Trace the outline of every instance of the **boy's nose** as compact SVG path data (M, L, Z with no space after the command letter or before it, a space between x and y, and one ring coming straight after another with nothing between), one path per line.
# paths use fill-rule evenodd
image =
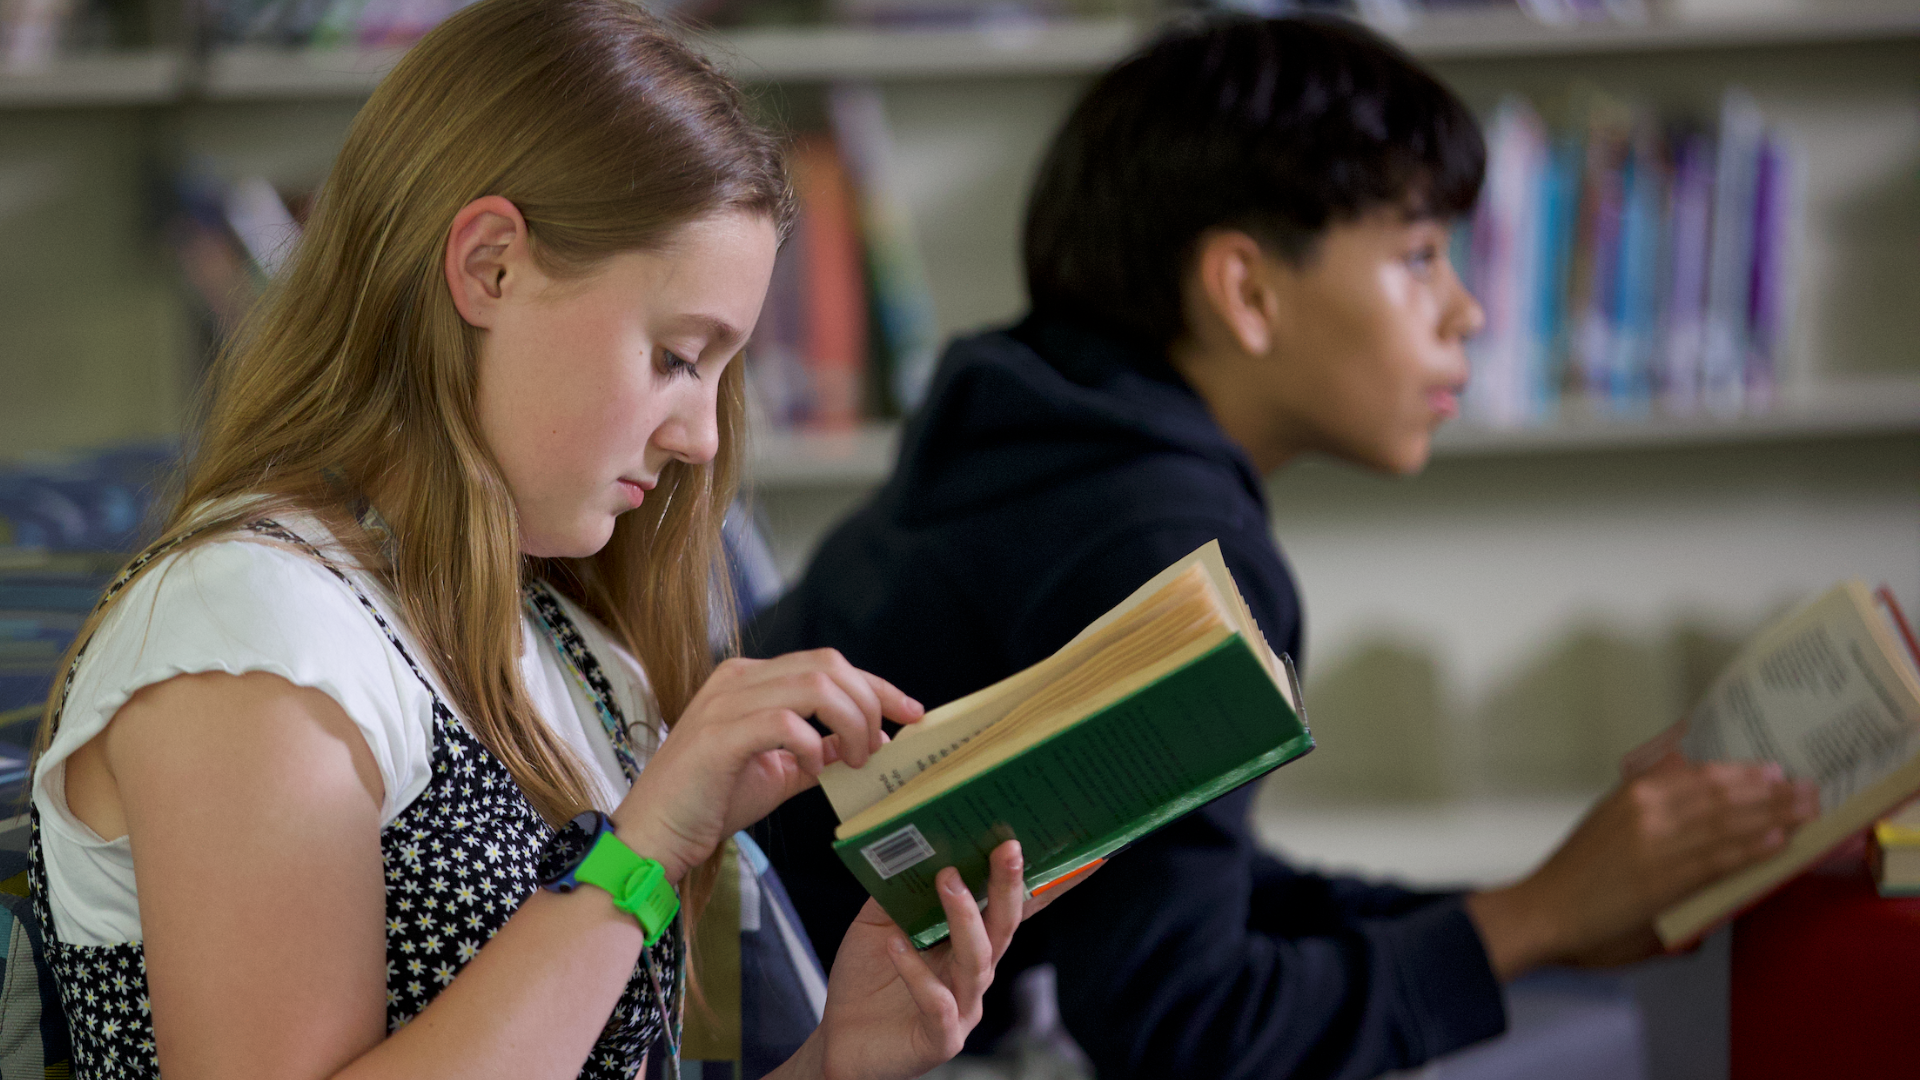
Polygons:
M1442 332L1449 341L1464 341L1477 335L1485 326L1486 318L1484 308L1466 287L1456 280L1455 293L1443 319Z

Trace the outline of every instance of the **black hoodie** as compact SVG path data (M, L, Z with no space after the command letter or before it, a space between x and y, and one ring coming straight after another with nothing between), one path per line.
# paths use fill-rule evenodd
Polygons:
M756 623L747 636L754 656L829 645L933 708L1040 661L1166 565L1214 538L1269 643L1300 658L1301 618L1291 576L1271 536L1261 477L1165 360L1061 320L1033 316L1014 328L955 341L941 361L926 404L907 427L895 475L825 541L800 584ZM1055 964L1062 1018L1104 1079L1194 1077L1362 1077L1409 1066L1504 1030L1504 1007L1481 943L1458 898L1299 872L1256 848L1248 818L1252 786L1234 792L1139 842L1021 929L994 985L1002 991L1025 965ZM793 800L755 830L783 878L821 957L831 956L866 895L829 849L835 817L817 789ZM1008 1026L1007 1001L997 993L971 1045L982 1046Z

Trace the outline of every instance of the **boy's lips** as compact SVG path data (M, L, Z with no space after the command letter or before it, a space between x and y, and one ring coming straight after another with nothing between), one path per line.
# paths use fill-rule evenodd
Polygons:
M1459 387L1439 387L1427 391L1427 404L1437 420L1451 420L1459 415Z

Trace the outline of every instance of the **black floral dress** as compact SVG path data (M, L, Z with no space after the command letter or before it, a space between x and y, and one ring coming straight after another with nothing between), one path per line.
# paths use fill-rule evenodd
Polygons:
M386 900L388 1030L396 1031L418 1015L484 946L538 885L535 870L540 852L553 831L533 808L504 765L456 719L379 610L354 582L305 541L273 522L248 525L253 532L294 546L320 560L359 600L431 695L433 720L432 774L427 788L381 832ZM160 1075L153 1036L142 942L90 947L64 944L50 931L46 936L47 956L71 1031L75 1074L79 1078L156 1078ZM649 1047L663 1035L669 1011L662 1003L675 1001L682 935L678 921L651 949L653 970L661 981L657 991L643 956L579 1075L585 1080L625 1080L635 1074ZM29 880L36 914L44 927L52 927L36 812L33 820ZM568 658L589 677L599 708L619 713L593 655L582 646L583 655ZM144 553L106 590L109 600L144 565L175 547L178 542ZM74 674L71 668L61 691L63 700Z

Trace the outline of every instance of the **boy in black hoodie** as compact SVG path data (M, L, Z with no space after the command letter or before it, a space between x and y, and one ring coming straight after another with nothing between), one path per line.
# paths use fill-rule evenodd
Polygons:
M1477 125L1454 95L1376 35L1344 22L1238 21L1173 35L1103 77L1076 108L1046 159L1029 210L1024 248L1033 313L1014 327L954 342L887 485L827 539L800 585L754 626L749 641L758 655L829 645L933 707L1038 662L1164 566L1215 538L1257 621L1274 648L1301 657L1300 611L1292 580L1270 531L1262 478L1303 452L1322 452L1388 473L1414 473L1426 463L1432 429L1453 415L1467 372L1463 346L1483 317L1447 262L1449 224L1473 205L1485 157ZM1247 817L1253 790L1244 787L1141 841L1025 927L1000 970L1055 964L1062 1019L1105 1078L1361 1077L1410 1066L1504 1030L1499 983L1541 963L1621 963L1651 953L1651 916L1704 882L1773 851L1813 809L1811 793L1760 767L1692 766L1676 759L1620 785L1535 874L1512 886L1465 895L1429 893L1298 871L1256 848ZM816 943L837 942L865 895L828 848L836 819L815 791L790 802L758 830ZM976 1034L989 1038L1006 1020L989 1015Z

